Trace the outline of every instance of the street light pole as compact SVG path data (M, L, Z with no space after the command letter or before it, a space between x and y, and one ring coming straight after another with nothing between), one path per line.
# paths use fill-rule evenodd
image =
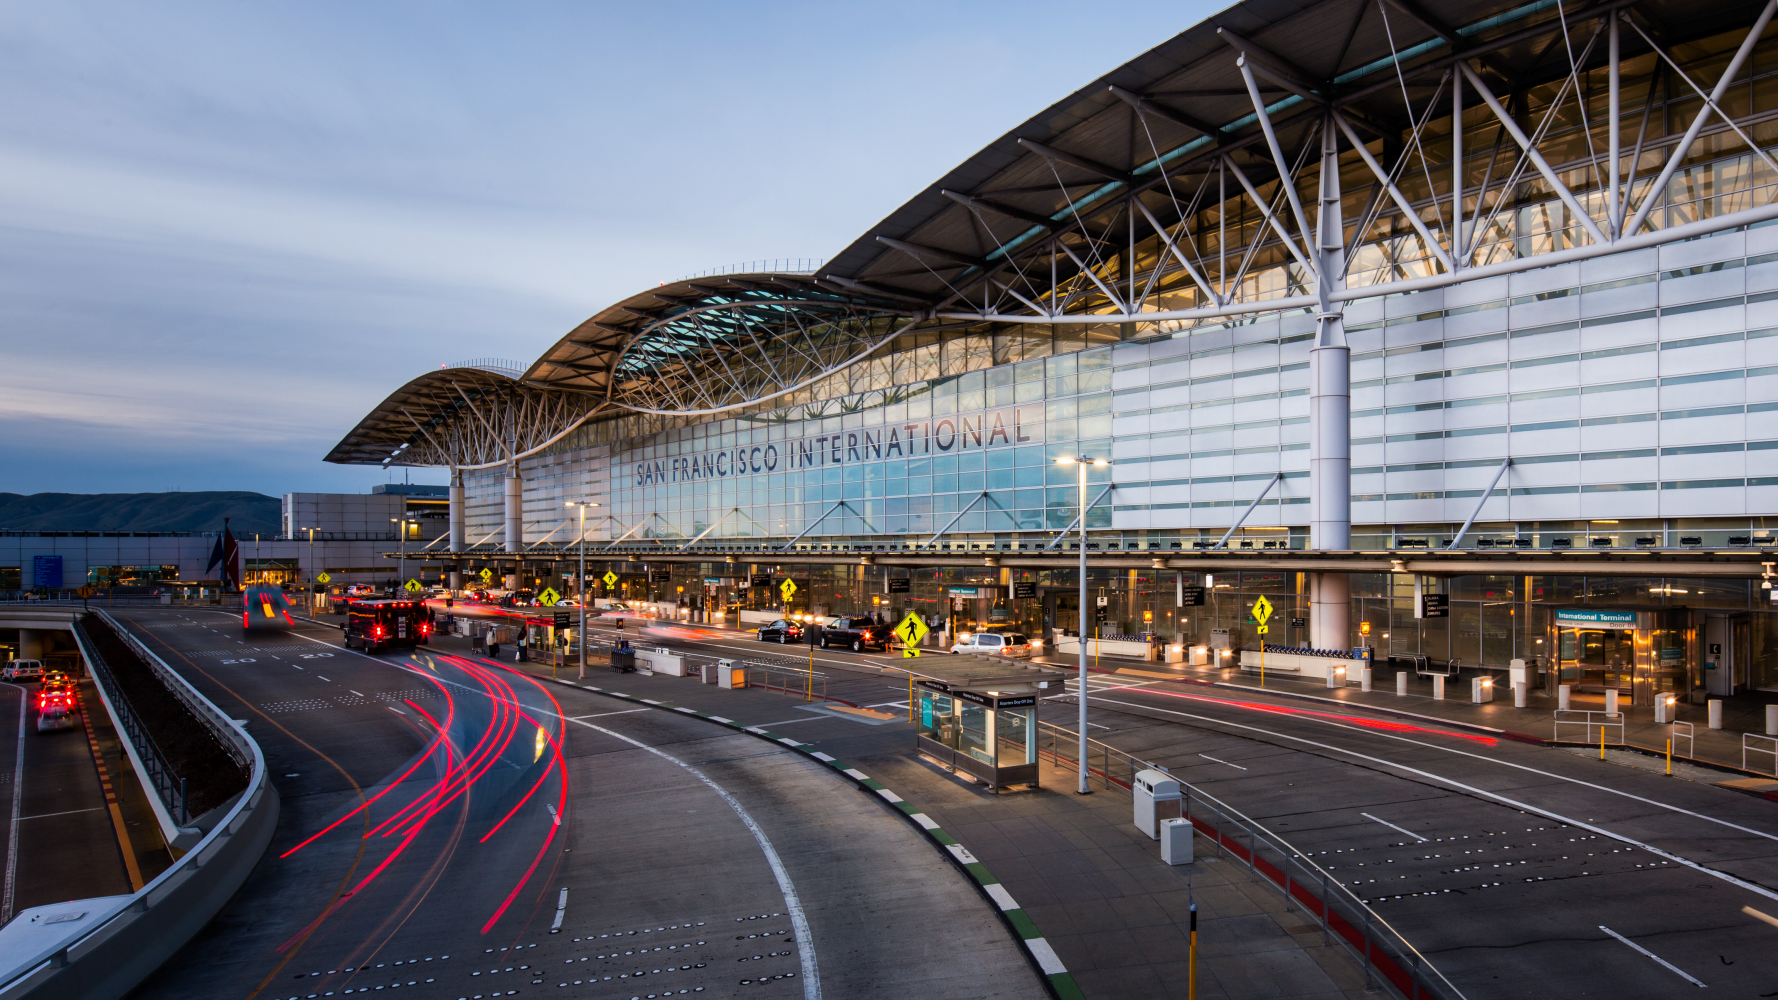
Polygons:
M311 527L303 529L307 531L309 536L308 582L311 592L308 602L312 610L316 605L315 596L312 591L315 574L313 550L314 532L316 528Z
M579 508L579 574L576 590L579 607L579 626L577 634L579 649L579 677L584 680L586 676L587 660L586 609L585 515L587 507L600 505L595 503L569 501L566 506Z
M1088 459L1084 456L1074 457L1064 456L1056 460L1059 465L1077 464L1077 502L1079 509L1079 581L1078 702L1079 706L1078 794L1091 794L1088 782L1088 655L1086 642L1087 624L1087 530L1085 521L1088 505L1086 496ZM1110 464L1104 459L1090 460L1092 465L1102 467Z

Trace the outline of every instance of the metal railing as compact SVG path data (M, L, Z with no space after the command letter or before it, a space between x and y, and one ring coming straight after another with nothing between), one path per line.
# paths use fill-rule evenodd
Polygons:
M1753 770L1748 761L1748 753L1770 756L1774 759L1769 772L1778 778L1778 737L1771 737L1750 733L1742 733L1742 770ZM1755 741L1771 744L1770 748L1748 742Z
M168 812L181 827L192 819L187 808L186 779L173 769L151 734L142 722L127 696L80 621L76 619L72 626L84 641L83 648L88 651L88 664L106 691L112 695L112 708L122 729L139 756L146 774ZM124 635L118 629L120 640Z
M1624 744L1626 715L1622 713L1612 713L1565 709L1557 709L1554 713L1552 741L1563 742L1563 726L1579 726L1582 730L1580 742L1591 745L1603 741ZM1616 728L1616 740L1605 740L1606 730Z
M750 261L717 267L685 276L682 280L742 273L811 273L819 269L827 260L822 258L780 258Z
M1672 752L1677 753L1679 740L1684 739L1687 744L1686 757L1695 759L1695 727L1691 722L1675 721L1670 724L1669 738Z
M1250 871L1284 894L1287 910L1298 904L1321 924L1325 944L1337 942L1365 969L1367 991L1379 983L1400 997L1416 1000L1423 997L1463 1000L1464 994L1368 904L1286 840L1228 804L1175 776L1182 790L1181 816L1191 821L1197 834L1210 840L1221 857L1248 865ZM1088 774L1098 776L1108 788L1130 789L1137 772L1150 769L1170 773L1166 767L1142 759L1097 740L1087 740ZM1038 722L1038 753L1059 767L1078 767L1079 733L1050 723Z

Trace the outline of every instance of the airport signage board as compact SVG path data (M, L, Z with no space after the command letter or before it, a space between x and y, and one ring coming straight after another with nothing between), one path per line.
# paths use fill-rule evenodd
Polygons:
M1555 624L1559 627L1572 627L1604 629L1634 630L1637 626L1637 616L1636 612L1583 609L1555 609Z

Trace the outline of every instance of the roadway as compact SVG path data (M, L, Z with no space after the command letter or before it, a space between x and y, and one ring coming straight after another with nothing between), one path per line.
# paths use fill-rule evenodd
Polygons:
M1471 998L1606 995L1623 998L1666 997L1703 985L1745 996L1778 993L1778 964L1768 956L1778 940L1778 804L1699 782L1601 762L1573 752L1494 738L1434 723L1417 724L1359 709L1119 675L1095 675L1089 682L1094 738L1165 767L1278 831L1356 892ZM899 675L900 657L815 650L814 665L829 674L828 694L871 707L905 709L905 686L882 675ZM724 656L808 655L702 626L631 626L631 641ZM1073 729L1077 693L1054 696L1041 709L1042 719Z
M471 657L461 639L374 657L341 648L337 630L319 623L243 637L236 616L198 608L120 611L118 618L224 710L248 721L282 797L283 812L272 848L224 912L134 995L142 997L308 997L413 987L425 998L550 993L555 996L644 997L704 993L768 997L865 996L916 992L933 997L1035 996L1043 989L1020 948L973 886L902 817L810 760L706 722L540 681L493 660Z

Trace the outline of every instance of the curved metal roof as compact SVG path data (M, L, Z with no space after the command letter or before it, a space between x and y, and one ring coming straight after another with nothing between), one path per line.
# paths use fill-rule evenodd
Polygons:
M392 393L360 421L325 457L326 462L341 464L482 467L497 465L543 448L596 413L600 402L582 394L557 392L525 384L504 368L471 364L426 372Z

